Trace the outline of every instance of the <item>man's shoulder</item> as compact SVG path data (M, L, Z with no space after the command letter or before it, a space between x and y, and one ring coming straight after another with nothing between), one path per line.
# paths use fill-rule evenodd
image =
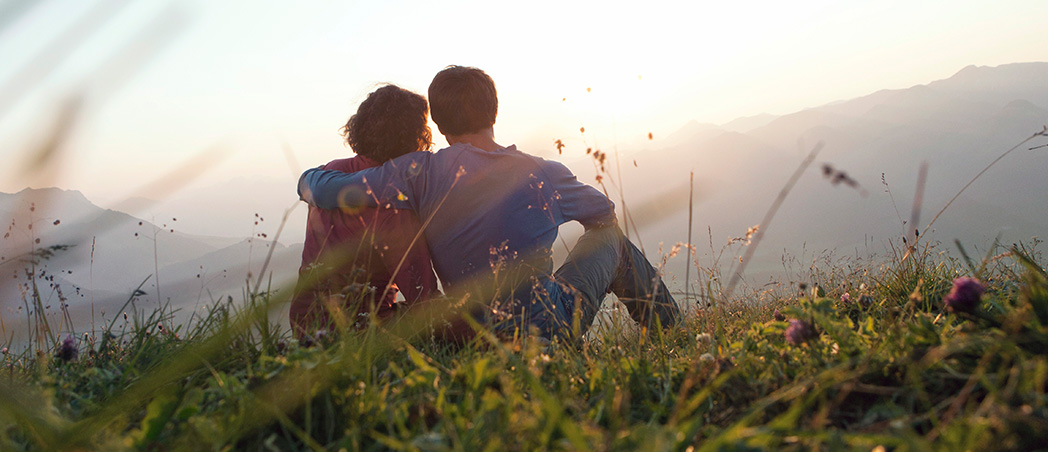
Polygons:
M552 165L560 167L564 166L563 164L555 160L552 160L519 150L516 145L512 145L505 148L506 152L519 155L529 159L535 162L540 165Z
M570 173L566 166L559 162L547 159L522 151L515 145L511 145L489 152L466 144L458 143L438 150L432 156L433 160L449 164L486 165L492 163L492 159L499 162L502 167L509 166L518 171L532 171L536 169L550 173Z
M518 150L515 146L510 146L509 150L531 161L539 168L546 172L559 174L564 173L571 174L571 171L562 163L558 161L545 158Z

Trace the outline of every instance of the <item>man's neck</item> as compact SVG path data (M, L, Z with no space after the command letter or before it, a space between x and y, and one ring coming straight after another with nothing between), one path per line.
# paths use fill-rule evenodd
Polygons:
M502 146L496 143L493 138L494 135L492 127L478 132L458 135L445 135L446 140L448 141L449 145L453 145L457 143L461 143L468 144L474 147L490 152L502 148Z

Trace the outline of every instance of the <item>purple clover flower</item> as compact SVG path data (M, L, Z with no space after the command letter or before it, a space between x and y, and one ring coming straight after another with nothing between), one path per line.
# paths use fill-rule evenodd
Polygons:
M846 304L851 303L851 298L849 293L847 292L846 292L841 295L840 300L844 303Z
M809 323L802 320L794 319L789 319L789 325L785 332L786 341L793 345L800 345L816 337L817 334L813 326Z
M773 318L777 321L785 321L786 317L778 310L780 309L775 309L774 313L773 314Z
M69 334L63 341L56 352L56 356L63 361L73 361L77 359L78 355L78 349L74 338Z
M950 312L959 313L973 313L978 306L982 295L985 291L985 286L978 279L967 277L961 277L954 280L952 289L943 300L945 306Z

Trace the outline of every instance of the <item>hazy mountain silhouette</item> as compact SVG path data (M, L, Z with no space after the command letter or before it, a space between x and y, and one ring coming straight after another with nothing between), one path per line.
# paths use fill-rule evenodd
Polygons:
M68 306L82 330L91 319L91 308L95 308L95 320L99 321L104 310L110 319L137 289L136 306L153 307L165 302L187 314L201 303L231 296L243 301L248 274L255 282L271 243L260 237L239 240L219 237L202 237L178 232L178 218L168 218L158 225L117 211L99 208L77 191L48 188L24 190L15 194L0 194L0 220L6 221L5 237L0 243L0 307L8 328L25 320L24 295L30 288L27 270L33 269L28 255L37 250L63 245L46 259L37 259L34 277L42 297L56 316L61 304L58 289L68 301ZM278 245L265 275L278 287L294 280L302 248Z
M637 165L622 165L627 209L645 214L640 236L646 244L686 242L687 238L688 176L694 170L696 190L692 243L697 243L700 264L708 265L730 237L741 237L750 226L756 225L808 151L820 140L826 146L795 188L772 223L751 268L758 283L778 271L777 280L804 279L805 269L793 269L793 275L782 277L783 261L792 256L809 264L816 254L863 255L885 252L888 239L900 244L904 228L902 222L909 220L917 176L922 161L930 166L918 227L923 228L954 194L992 160L1048 123L1048 63L1025 63L991 67L967 67L948 79L904 89L888 90L776 117L768 115L720 126L693 122L651 148L628 155ZM969 188L933 226L933 234L925 239L941 241L948 250L956 238L970 247L985 249L999 235L1005 244L1045 235L1048 216L1044 203L1048 180L1042 175L1048 163L1048 151L1020 149L1001 161ZM862 186L862 190L833 184L820 173L823 163L845 172ZM679 278L684 272L684 260L670 261L667 269ZM575 165L582 179L594 170ZM1048 143L1048 138L1039 138L1028 145Z

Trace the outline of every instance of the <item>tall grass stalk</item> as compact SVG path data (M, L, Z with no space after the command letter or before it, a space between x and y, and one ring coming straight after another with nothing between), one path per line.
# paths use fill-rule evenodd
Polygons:
M748 264L767 230L771 221L789 193L800 177L813 161L825 144L820 141L813 148L799 166L781 190L761 221L757 230L740 263L733 273L722 296L726 300L730 299L738 282L741 278Z
M1004 152L992 161L978 173L955 194L937 213L929 223L922 231L922 235L926 233L934 224L938 219L952 204L956 199L987 171L998 162L1017 149L1039 136L1044 137L1048 136L1048 125L1041 131L1035 132L1030 136Z

